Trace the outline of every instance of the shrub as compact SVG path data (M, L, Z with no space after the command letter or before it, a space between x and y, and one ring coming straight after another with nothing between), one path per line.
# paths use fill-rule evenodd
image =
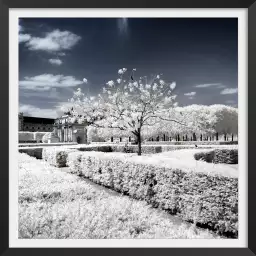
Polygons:
M42 142L44 143L48 143L48 141L51 137L51 132L46 132L42 138Z
M155 207L159 207L168 211L171 213L180 215L184 220L193 222L200 225L204 225L222 234L226 233L236 238L238 234L238 179L219 175L194 172L157 166L150 164L146 164L137 158L129 157L123 154L105 154L101 152L75 152L68 155L68 164L72 172L78 175L82 175L96 183L100 184L137 199L145 200Z
M46 147L48 148L43 148L42 155L42 159L43 159L49 163L51 165L58 167L67 167L66 162L68 154L71 152L78 151L75 149L62 148L58 148L54 147L52 148Z
M201 152L194 154L194 158L197 160L200 160L208 162L217 163L234 164L238 164L238 149L216 149L214 150L213 150L205 152Z
M110 146L106 145L99 146L97 145L92 145L94 146L89 146L79 147L78 149L81 151L93 151L108 152L112 152L112 150Z
M37 143L42 142L43 136L47 133L45 132L34 132L34 139Z
M20 149L19 147L19 152L21 153L25 153L29 155L30 156L34 157L38 159L42 159L42 152L43 148L41 147L21 147Z

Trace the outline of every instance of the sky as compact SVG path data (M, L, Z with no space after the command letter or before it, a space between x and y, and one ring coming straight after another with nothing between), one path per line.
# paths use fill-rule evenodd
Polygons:
M123 68L130 70L136 68L136 77L162 74L163 81L169 82L176 82L176 88L177 100L180 106L195 104L211 105L216 104L223 104L237 107L238 95L238 27L236 18L99 18L20 18L19 23L19 111L29 116L54 118L60 115L58 108L72 97L74 89L81 88L83 92L89 95L98 95L109 80L114 80L118 78L118 69Z

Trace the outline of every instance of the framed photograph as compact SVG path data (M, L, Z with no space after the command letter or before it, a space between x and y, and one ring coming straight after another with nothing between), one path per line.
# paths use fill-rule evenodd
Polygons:
M101 253L104 247L104 253L155 253L158 249L165 253L211 255L241 254L250 255L256 254L256 246L254 242L255 210L253 196L255 192L253 164L248 145L254 146L255 136L248 132L249 113L251 131L256 130L253 115L255 92L254 86L249 87L255 80L255 42L256 4L252 1L236 1L230 4L226 1L174 3L137 1L122 3L114 2L46 1L39 3L28 1L2 1L1 6L1 45L2 109L7 110L2 113L3 168L0 173L2 206L1 215L1 254L33 253L65 254L74 249L79 253Z

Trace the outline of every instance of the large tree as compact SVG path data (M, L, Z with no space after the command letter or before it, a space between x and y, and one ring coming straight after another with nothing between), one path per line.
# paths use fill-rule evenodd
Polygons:
M119 76L116 81L110 80L103 89L103 93L98 95L97 97L88 97L82 93L80 89L75 92L73 97L68 104L73 120L71 121L83 122L96 127L101 127L118 129L132 134L136 137L138 145L138 155L141 155L141 145L143 128L153 126L163 120L180 124L181 125L185 125L181 119L174 118L174 108L177 107L176 96L172 93L176 86L176 82L168 83L163 80L159 74L149 79L142 77L136 79L135 73L136 69L133 69L130 75L125 80L125 74L127 70L124 68L118 71Z

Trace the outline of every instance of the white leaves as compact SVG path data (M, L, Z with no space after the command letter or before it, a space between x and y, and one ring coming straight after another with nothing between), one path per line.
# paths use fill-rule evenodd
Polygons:
M118 77L117 82L120 84L122 80L119 78Z
M109 87L113 87L114 86L114 82L115 81L111 80L106 83Z
M158 86L155 82L152 88L155 92L156 91L158 87Z
M159 82L162 87L165 83L163 80L160 80Z
M83 78L83 82L87 84L88 82L89 81L85 78Z
M150 84L146 84L145 88L148 89L152 88L151 87L151 85Z
M175 89L176 85L176 82L174 82L170 84L170 88L171 90Z
M138 87L138 82L137 81L132 84L136 87Z
M119 69L118 72L119 75L123 75L127 70L127 68L121 68L123 69Z
M123 69L119 69L118 72L118 74L122 75L124 73Z
M176 101L173 105L173 107L177 107L178 105L178 103Z
M156 78L159 79L160 79L160 75L157 75Z
M133 71L136 71L136 68L133 68Z

